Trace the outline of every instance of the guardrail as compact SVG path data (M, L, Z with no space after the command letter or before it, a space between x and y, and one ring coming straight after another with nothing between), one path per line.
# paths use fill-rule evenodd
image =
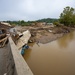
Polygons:
M9 60L10 59L11 60L8 70L7 75L33 75L33 74L31 70L25 61L22 56L19 52L19 51L13 41L11 37L9 37L9 43L11 52L10 50ZM9 70L10 70L10 71L9 72Z

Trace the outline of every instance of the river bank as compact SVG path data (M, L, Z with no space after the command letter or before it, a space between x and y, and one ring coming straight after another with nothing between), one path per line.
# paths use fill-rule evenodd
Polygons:
M35 75L74 75L75 73L75 31L73 31L69 33L65 33L65 35L58 39L48 43L44 44L38 43L40 44L32 43L29 44L30 48L27 50L26 51L24 55L24 58L29 66L30 66L31 69L34 74Z
M31 37L29 41L30 42L44 43L43 44L50 42L59 38L73 30L74 30L74 28L62 26L58 27L54 26L56 27L46 26L22 26L24 27L19 26L15 28L20 32L22 32L26 30L29 30L31 34Z

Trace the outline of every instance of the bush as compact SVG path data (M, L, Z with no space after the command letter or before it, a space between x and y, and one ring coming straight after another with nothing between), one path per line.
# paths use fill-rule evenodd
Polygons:
M61 26L59 22L54 22L53 24L57 26Z

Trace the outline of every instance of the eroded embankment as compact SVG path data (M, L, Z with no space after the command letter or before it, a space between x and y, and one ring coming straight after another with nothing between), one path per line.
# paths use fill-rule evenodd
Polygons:
M70 32L71 30L72 29L68 28L63 27L65 28L60 27L56 27L52 28L51 27L47 28L43 28L39 29L41 28L34 30L35 29L31 30L31 34L32 34L31 40L37 42L38 43L39 42L45 44L43 43L47 43L51 41L52 41L61 37L65 34Z
M40 43L38 42L43 43L47 43L54 40L59 38L60 37L61 37L65 34L70 32L72 29L73 28L63 26L57 27L43 26L36 27L38 26L34 27L36 26L25 26L23 27L17 27L17 30L21 32L25 31L26 30L30 30L31 35L32 35L29 41L30 42L35 42Z

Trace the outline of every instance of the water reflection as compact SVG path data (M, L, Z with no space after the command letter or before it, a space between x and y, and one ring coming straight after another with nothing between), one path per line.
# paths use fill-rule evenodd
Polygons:
M59 47L63 48L67 48L69 46L69 42L70 43L75 39L74 35L75 33L74 32L70 32L72 33L68 33L65 37L65 35L61 38L58 40L57 40Z

